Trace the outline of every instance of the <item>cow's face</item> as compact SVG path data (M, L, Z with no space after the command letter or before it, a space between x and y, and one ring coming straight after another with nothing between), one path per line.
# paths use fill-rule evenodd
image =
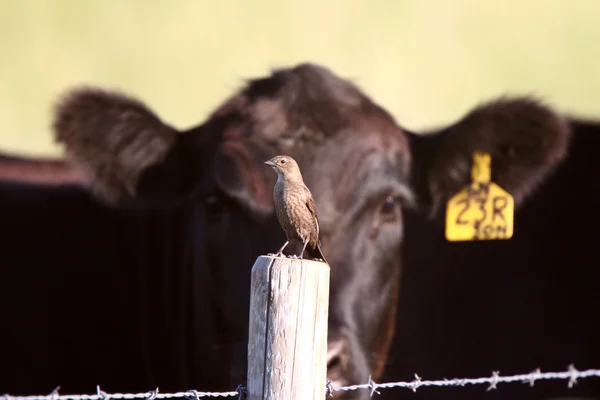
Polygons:
M285 242L285 234L274 217L272 197L276 175L263 162L278 154L289 154L298 161L305 182L312 192L317 206L323 251L331 266L328 356L328 378L336 385L364 382L371 376L375 379L380 376L393 333L396 299L399 283L402 230L402 208L412 203L412 195L408 187L410 161L407 137L388 115L347 83L319 68L305 67L277 74L273 78L253 82L243 95L235 97L218 110L202 128L206 134L218 130L222 135L210 167L215 190L211 197L226 223L220 226L223 233L211 247L222 253L215 258L228 261L223 266L224 273L230 273L231 265L248 265L236 293L244 293L244 301L237 301L238 309L231 315L247 315L250 266L258 255L276 251ZM245 251L236 254L226 250L229 243L244 243ZM292 242L285 252L298 254L301 244ZM302 98L302 90L313 90L309 98ZM239 328L245 332L247 320L243 319ZM233 262L232 257L243 257L247 260ZM245 367L238 371L243 379Z
M274 252L283 244L286 236L274 217L272 198L275 175L263 162L276 154L288 154L298 160L304 179L314 196L320 221L322 248L331 266L331 277L328 358L328 377L337 385L365 382L371 375L375 380L380 375L393 332L395 308L400 272L400 246L402 239L402 209L411 199L408 182L410 160L407 138L386 112L374 104L354 86L318 66L304 65L293 69L277 71L271 77L250 82L247 88L224 104L200 127L181 133L164 124L143 105L122 95L87 89L73 92L59 104L55 124L58 140L64 143L73 162L89 174L93 193L110 205L127 200L142 201L187 198L199 212L197 229L201 229L209 282L199 287L211 291L213 319L210 323L232 358L232 383L244 380L251 266L259 255ZM291 244L287 252L297 251L298 247Z
M403 234L402 207L412 204L412 196L407 184L409 168L407 141L399 128L389 120L383 121L362 116L364 121L357 120L354 128L338 132L317 148L303 151L293 150L287 152L298 161L306 184L313 193L320 223L322 247L331 268L331 276L328 339L328 377L336 386L365 382L371 375L375 380L381 374L393 333L395 309L399 284L401 247ZM272 196L275 174L262 162L274 154L263 154L255 149L253 162L243 162L246 153L237 150L252 147L252 143L241 144L234 141L221 143L219 159L228 161L216 170L218 194L214 196L215 205L221 213L220 220L228 222L219 226L223 233L210 245L218 254L214 259L224 261L222 272L231 275L231 265L247 265L244 279L232 283L244 285L234 289L243 294L243 299L236 299L235 310L231 315L247 315L249 267L258 255L276 251L285 242L285 235L275 218L272 206ZM299 242L292 242L285 251L289 254L298 254L301 246ZM237 253L226 250L230 243L237 247L236 243L243 243L244 251ZM245 332L247 320L242 319L238 328ZM240 381L246 370L244 366L238 370ZM240 187L253 188L241 196ZM237 178L225 182L224 175ZM265 198L260 200L260 193L266 193ZM345 396L354 396L360 393L350 393ZM245 199L250 194L257 197Z

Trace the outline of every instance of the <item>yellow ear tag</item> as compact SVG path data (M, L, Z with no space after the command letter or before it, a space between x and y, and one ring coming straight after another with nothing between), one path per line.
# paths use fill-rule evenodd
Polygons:
M514 200L512 196L491 180L491 156L487 153L474 153L472 171L471 170L472 183L453 196L447 203L446 220L446 237L448 241L464 241L509 239L513 236L514 218Z

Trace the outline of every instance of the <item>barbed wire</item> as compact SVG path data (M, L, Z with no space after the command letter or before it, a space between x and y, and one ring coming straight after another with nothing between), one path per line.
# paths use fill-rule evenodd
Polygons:
M600 369L590 369L582 371L578 371L573 365L569 365L568 370L563 372L544 372L543 374L539 368L530 373L507 376L500 376L498 371L494 371L490 377L454 379L433 380L423 381L416 373L414 381L408 382L376 383L369 378L369 382L366 384L355 385L342 387L336 387L328 383L327 393L330 394L335 391L350 391L362 389L369 389L372 397L374 393L380 394L376 389L383 388L406 388L411 389L414 393L419 387L428 386L436 386L440 387L473 385L482 384L489 384L487 391L497 389L498 383L509 383L516 382L529 383L532 388L537 380L564 379L568 379L568 388L572 388L576 383L578 379L593 377L600 377Z
M239 396L245 392L245 388L239 386L235 391L225 392L204 392L193 390L189 390L184 392L166 393L159 393L159 388L143 393L109 393L102 391L98 385L96 394L86 395L59 395L58 391L61 387L57 387L54 391L47 395L17 396L13 396L8 394L0 395L0 400L127 400L142 399L151 400L160 399L183 398L194 400L199 400L204 397L230 397Z
M542 372L539 368L529 373L509 376L500 376L498 371L494 371L490 377L434 380L423 380L416 373L414 380L409 382L403 381L387 383L376 383L369 376L368 383L348 386L335 387L329 380L326 389L327 395L332 396L334 391L353 391L363 389L369 390L371 396L381 393L376 389L395 388L407 388L415 392L420 387L432 386L441 387L489 384L487 391L496 390L499 383L511 383L515 382L528 383L532 388L537 380L557 380L568 379L567 388L571 388L576 384L578 379L593 377L600 377L600 369L590 369L582 371L577 370L573 365L569 365L568 370L561 372ZM89 395L59 395L60 386L48 395L14 396L7 394L0 395L0 400L126 400L143 399L147 400L181 398L193 400L199 400L204 397L237 397L242 400L246 392L245 388L240 385L235 391L223 392L202 392L194 390L172 393L159 393L159 388L143 393L108 393L103 391L97 385L97 393Z

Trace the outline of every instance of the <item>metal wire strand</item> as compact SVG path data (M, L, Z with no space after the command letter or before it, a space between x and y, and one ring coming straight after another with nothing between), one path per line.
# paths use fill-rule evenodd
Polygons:
M512 383L516 382L527 383L532 387L537 380L568 380L567 387L571 388L576 384L578 379L593 377L600 377L600 369L590 369L582 371L578 370L571 364L565 372L541 372L539 368L530 373L508 376L500 376L499 371L494 371L490 377L434 380L423 380L415 373L415 380L408 382L404 381L387 383L376 383L369 377L368 382L364 384L336 387L331 382L327 382L327 394L331 395L334 391L352 391L364 389L369 391L371 396L381 393L377 389L405 388L415 391L420 387L427 386L443 387L488 384L487 391L496 390L499 383ZM0 400L129 400L140 399L149 400L179 398L185 398L191 400L197 400L208 397L236 397L241 398L246 394L246 389L240 385L235 391L225 392L202 392L194 390L172 393L159 393L158 388L145 393L108 393L103 391L97 386L96 394L84 395L59 395L59 386L48 395L14 396L8 394L0 395Z

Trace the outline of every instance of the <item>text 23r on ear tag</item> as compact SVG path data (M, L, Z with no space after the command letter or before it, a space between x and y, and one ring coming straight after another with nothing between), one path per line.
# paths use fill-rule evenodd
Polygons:
M473 153L473 164L471 173L472 181L470 185L464 188L450 199L447 204L446 217L446 240L453 241L499 240L512 238L514 222L514 200L512 196L498 185L491 181L491 156L487 153Z

